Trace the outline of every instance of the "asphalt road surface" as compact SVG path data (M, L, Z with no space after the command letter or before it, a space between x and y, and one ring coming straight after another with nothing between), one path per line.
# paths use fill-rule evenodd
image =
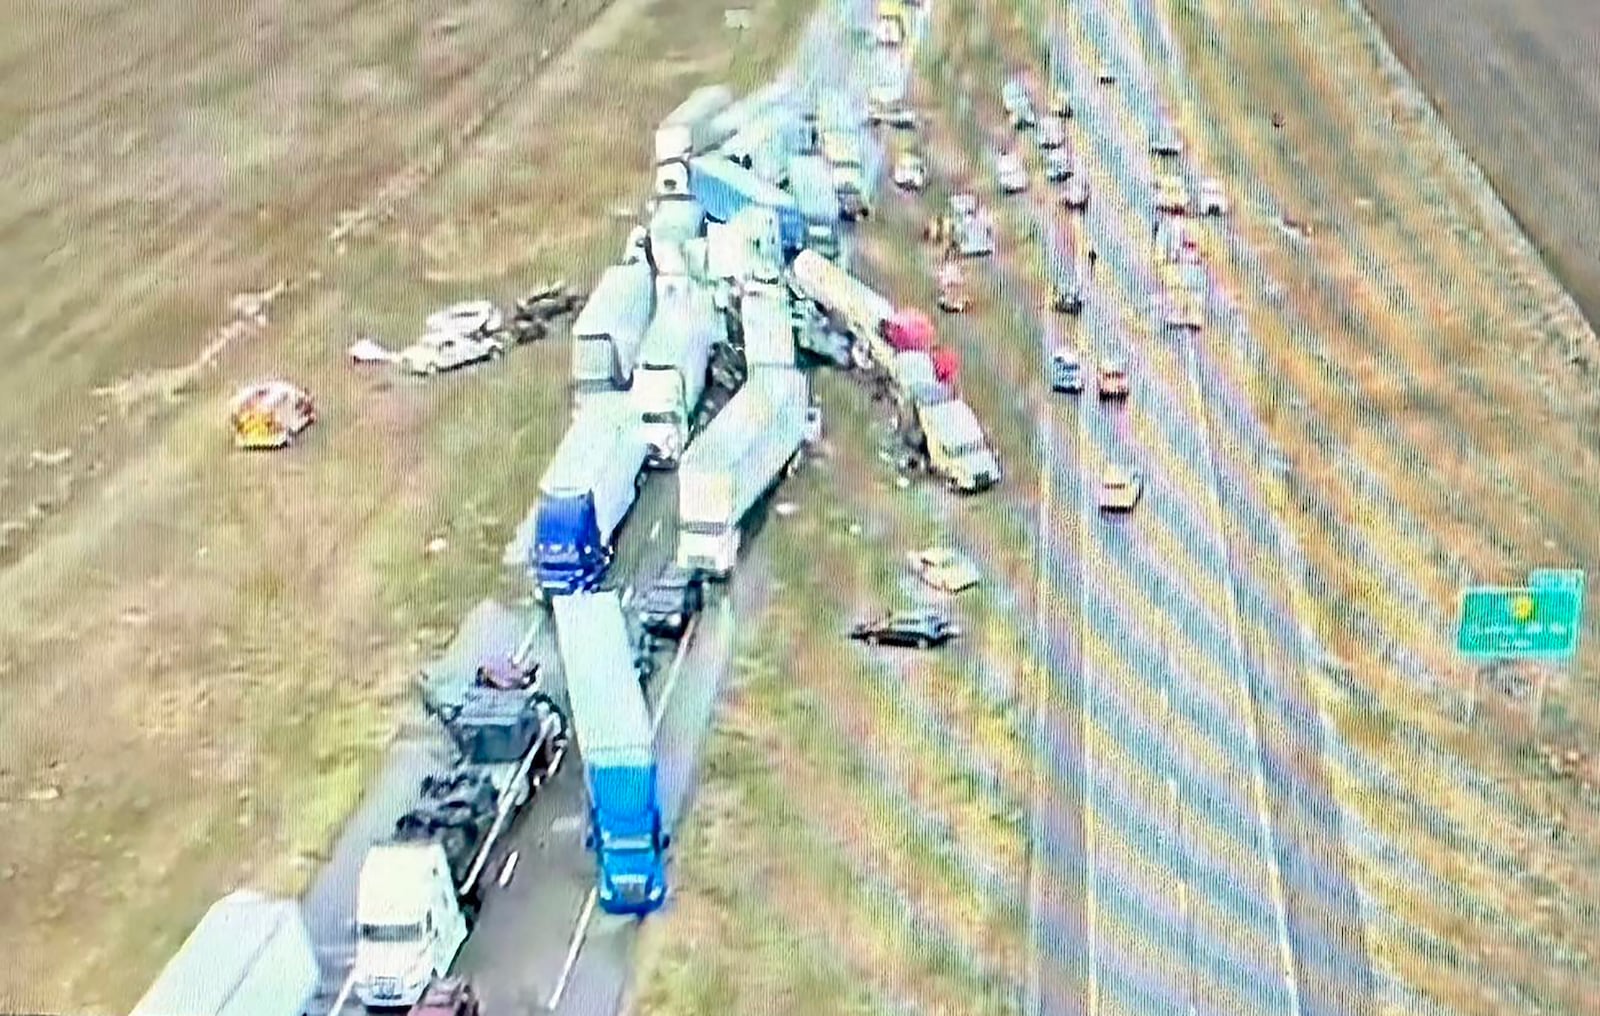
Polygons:
M489 1012L549 1011L611 1016L630 977L639 920L603 914L594 904L595 862L584 846L587 818L581 761L575 749L524 811L485 869L498 884L487 892L479 920L455 967L470 977ZM384 837L413 800L421 777L448 767L449 752L439 731L420 719L403 730L385 767L349 823L303 904L325 977L310 1011L356 1014L361 1007L348 993L348 976L354 953L354 901L359 865L369 844ZM744 561L721 596L712 595L692 634L653 679L648 695L657 726L658 788L669 825L688 812L698 759L740 616L753 617L764 591L757 561ZM905 70L891 61L877 61L870 39L848 29L870 24L871 6L863 0L845 0L819 11L784 82L812 102L824 87L847 87L863 99L872 81L896 80ZM676 477L672 474L653 474L625 524L608 582L621 589L626 603L670 558L676 536ZM551 622L542 611L528 611L528 657L541 661L548 690L565 704L565 686Z

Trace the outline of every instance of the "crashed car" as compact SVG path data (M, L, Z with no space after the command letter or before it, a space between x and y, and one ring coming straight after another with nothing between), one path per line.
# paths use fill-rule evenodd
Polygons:
M639 608L639 622L644 631L655 637L677 640L683 637L693 616L704 607L704 580L698 572L670 566L661 574L645 596Z
M922 157L912 152L903 152L896 158L892 172L893 183L902 190L921 191L926 185L926 166Z
M1228 201L1221 181L1215 178L1206 178L1199 183L1198 192L1197 209L1200 215L1210 215L1223 216L1228 214L1229 208Z
M924 610L895 612L857 623L850 628L849 638L875 645L887 645L925 649L944 644L959 634L949 617L941 611Z
M921 581L935 589L948 593L955 594L977 585L980 580L979 574L971 562L963 555L949 547L934 547L923 550L909 552L907 558L912 571Z
M1137 503L1142 495L1143 485L1143 477L1141 471L1115 466L1108 466L1102 474L1099 486L1099 506L1101 511L1106 513L1130 511Z
M1044 119L1035 132L1035 141L1039 148L1046 150L1060 148L1066 144L1067 136L1064 122L1060 117L1052 116Z
M1079 211L1085 210L1089 202L1089 189L1087 180L1084 175L1075 173L1066 180L1062 195L1062 204L1069 209Z
M1100 361L1097 388L1100 399L1127 398L1130 388L1127 362L1120 357L1108 357Z
M236 393L230 402L229 417L235 446L244 449L276 449L286 447L316 421L316 410L311 394L286 380L272 379L247 385Z
M454 304L429 315L425 322L426 332L476 336L488 335L499 331L503 324L502 314L490 300L477 300Z
M997 184L1002 193L1011 194L1019 193L1026 190L1028 185L1027 174L1019 155L1014 152L1008 152L1000 155L996 163L996 176Z
M427 986L421 998L410 1010L408 1016L480 1016L480 1003L474 988L459 976L436 979Z
M482 337L444 332L430 332L400 352L398 360L403 369L415 374L435 374L483 361L496 359L504 353L506 347L502 340L492 337Z
M1052 148L1046 150L1043 154L1044 177L1049 182L1056 183L1064 181L1073 175L1075 171L1070 154L1064 148Z
M1157 177L1154 187L1154 205L1159 210L1182 214L1189 204L1189 196L1186 185L1180 176L1168 174Z

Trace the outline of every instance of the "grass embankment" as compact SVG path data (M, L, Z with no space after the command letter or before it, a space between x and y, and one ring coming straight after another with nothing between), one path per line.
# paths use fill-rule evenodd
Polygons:
M358 331L407 342L432 307L471 295L509 298L543 276L586 282L617 252L627 225L609 214L647 190L650 128L688 89L705 80L765 81L810 4L758 2L737 62L727 50L721 10L677 0L592 0L530 12L519 4L297 8L293 15L89 16L72 33L71 82L42 57L60 46L18 45L42 56L9 63L10 93L33 105L32 140L13 139L25 180L8 220L19 249L65 249L10 282L25 358L7 377L2 420L16 451L0 502L27 523L8 528L0 626L0 785L12 833L3 852L7 923L24 929L0 989L8 1010L111 1011L130 1005L211 899L239 883L285 892L300 888L369 776L409 698L408 672L474 601L500 583L500 554L565 423L567 348L559 341L516 352L499 366L421 384L347 366L342 350ZM240 456L229 447L222 406L235 383L261 372L286 373L316 392L324 417L296 450L276 455ZM295 284L270 307L269 322L195 367L227 296L281 279ZM30 447L72 449L61 466L26 466ZM60 152L77 153L74 178L47 174ZM19 35L60 20L10 19ZM430 558L422 548L437 535L449 548ZM103 405L88 394L90 385L112 385ZM108 70L87 88L82 68Z

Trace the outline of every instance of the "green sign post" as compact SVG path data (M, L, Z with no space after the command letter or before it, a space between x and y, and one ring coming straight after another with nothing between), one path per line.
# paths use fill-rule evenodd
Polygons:
M1457 640L1458 651L1469 658L1569 660L1576 651L1581 615L1584 574L1581 570L1538 569L1530 574L1528 584L1521 587L1472 587L1464 591Z

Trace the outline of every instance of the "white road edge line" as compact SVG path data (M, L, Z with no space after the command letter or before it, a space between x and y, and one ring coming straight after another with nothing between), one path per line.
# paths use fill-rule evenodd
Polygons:
M334 1002L328 1012L328 1016L337 1016L343 1009L352 991L356 975L356 969L352 960L352 967L335 998Z
M681 671L681 665L699 620L698 616L690 619L680 640L669 668L667 679L658 698L655 712L652 718L652 734L656 733Z
M520 858L520 852L514 851L508 855L496 884L501 888L505 888L511 880Z
M591 888L586 898L584 906L574 930L567 954L556 986L545 1007L552 1011L557 1007L569 982L573 971L597 902L597 888Z
M1206 451L1214 530L1224 556L1223 569L1230 606L1229 625L1238 668L1236 675L1250 715L1249 733L1252 750L1251 772L1257 815L1268 855L1266 859L1273 890L1274 913L1280 958L1292 1016L1300 1016L1302 1012L1293 954L1288 934L1285 889L1267 801L1256 705L1245 669L1240 603L1232 563L1228 558L1221 485L1211 437L1211 425L1198 373L1199 369L1193 342L1183 345L1189 383L1199 411L1201 424L1199 435Z

